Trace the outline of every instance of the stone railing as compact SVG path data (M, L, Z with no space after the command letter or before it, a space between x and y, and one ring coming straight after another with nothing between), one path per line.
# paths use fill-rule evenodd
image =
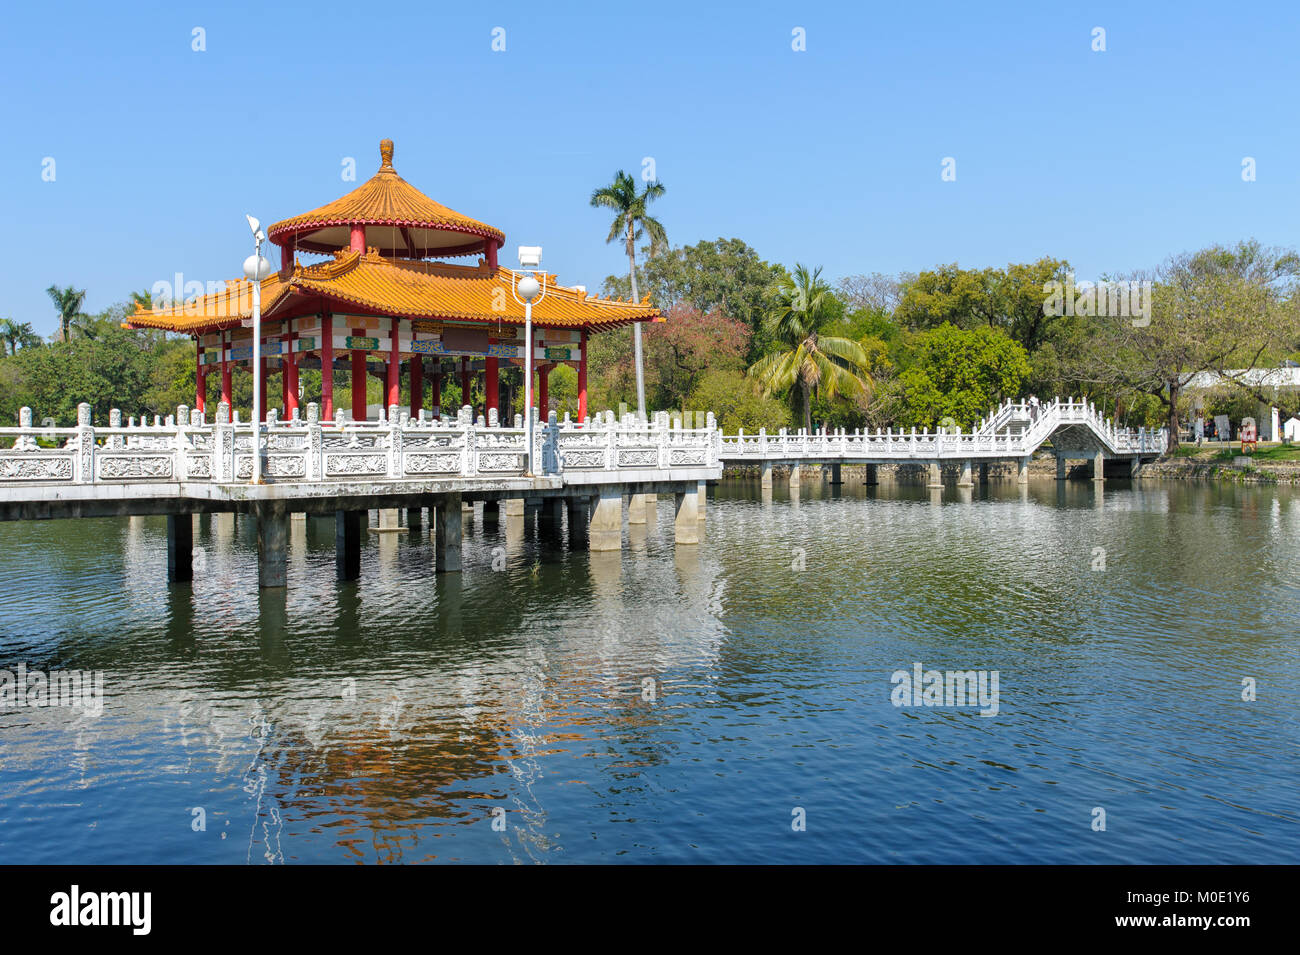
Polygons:
M527 435L522 416L516 416L512 426L502 426L495 411L474 421L470 407L462 408L455 418L413 418L393 405L384 421L352 423L339 414L332 423L320 421L316 403L308 404L306 418L280 421L273 410L256 436L251 423L239 421L222 402L212 423L201 413L180 405L174 418L122 422L121 411L112 410L108 427L93 427L89 405L82 403L75 428L33 427L31 409L21 409L19 428L0 428L0 485L43 483L83 485L88 484L200 482L247 482L252 476L255 439L261 455L263 480L274 483L521 477L527 472ZM534 465L538 476L581 476L587 483L604 475L635 481L637 472L720 467L721 437L710 414L704 429L683 429L661 411L650 424L638 425L633 415L616 422L612 411L578 423L551 413L546 423L534 419Z
M1087 427L1109 454L1162 454L1168 446L1167 431L1117 428L1112 420L1102 417L1091 402L1056 399L1036 405L1009 401L994 410L971 431L887 430L826 431L814 433L781 431L771 436L761 429L757 435L741 433L721 437L721 457L726 460L846 459L867 458L926 459L950 459L1029 456L1062 427L1076 425Z

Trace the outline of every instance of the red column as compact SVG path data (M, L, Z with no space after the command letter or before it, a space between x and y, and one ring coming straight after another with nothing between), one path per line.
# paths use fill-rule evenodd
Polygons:
M538 395L540 418L543 422L546 420L549 412L548 397L548 384L549 374L551 366L549 364L538 367Z
M491 410L495 409L499 411L499 383L498 358L489 356L485 362L485 375L486 409ZM489 339L490 344L494 343L494 339Z
M423 387L422 356L414 353L409 360L409 372L411 397L410 404L410 414L413 419L418 419L423 406Z
M291 375L287 359L282 356L280 365L281 373L281 396L282 420L288 420L290 416L289 405L289 398L291 382Z
M297 362L299 356L295 353L290 353L286 358L286 362L284 366L284 373L287 379L285 409L287 419L291 419L294 412L299 409L299 398L298 394L299 378L299 372ZM292 347L292 340L289 344Z
M206 391L205 372L203 364L204 351L202 346L196 338L196 386L195 409L201 412L205 412L205 401Z
M462 392L461 405L471 404L471 397L469 357L462 357L461 362L461 388Z
M332 420L334 412L333 405L333 339L332 314L327 312L321 316L321 339L320 348L322 363L322 379L321 412L322 420L327 421Z
M229 343L229 335L224 330L221 334L221 400L225 402L228 407L232 406L232 373L230 364L227 359Z
M498 246L495 239L489 238L485 244L485 248L487 265L490 270L496 271L498 267Z
M352 225L350 233L350 250L365 253L365 227L361 225Z
M387 372L387 399L385 403L385 410L399 403L400 399L400 360L398 319L394 317L391 321L391 346Z
M440 370L433 375L431 385L431 406L433 414L437 417L441 415L441 395L442 375Z
M367 375L366 362L366 352L354 349L351 353L352 416L354 421L364 421L366 417L367 404L366 395ZM351 333L358 338L364 335L364 329L353 328Z
M262 422L266 421L268 369L267 359L264 355L259 358L260 368L255 369L255 373L259 374L260 378L260 389L259 393L260 405L256 412L256 419Z
M281 278L287 278L292 271L293 265L293 250L292 246L288 244L293 239L288 239L285 243L280 245L280 253L281 261L280 274Z
M581 351L578 372L578 394L577 398L578 404L577 416L580 421L587 417L587 329L581 331Z

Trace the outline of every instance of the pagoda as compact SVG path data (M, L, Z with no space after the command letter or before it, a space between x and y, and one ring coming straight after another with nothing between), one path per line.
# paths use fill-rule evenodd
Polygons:
M303 368L350 370L352 421L363 421L367 415L366 380L373 373L384 381L385 408L399 404L403 374L409 382L411 417L419 417L425 406L425 380L429 380L431 414L440 416L443 377L459 374L465 403L480 373L487 411L500 408L502 362L524 368L524 307L513 292L516 273L497 264L504 232L447 208L410 185L394 170L392 140L380 145L381 167L369 181L324 207L274 223L266 234L280 249L280 270L260 284L262 406L255 413L265 421L268 374L281 372L283 417L294 418L303 398L298 375ZM230 405L232 376L238 370L252 373L252 284L234 279L223 289L130 315L126 325L189 334L196 340L196 410L206 410L207 377L219 371L221 400ZM536 394L545 418L549 371L561 363L577 368L579 420L585 418L588 336L635 322L663 321L654 305L589 297L584 288L559 285L553 275L541 275L547 292L532 308ZM335 419L334 375L323 373L320 400L322 420ZM309 264L298 262L299 253L330 256ZM477 256L474 264L453 264L441 260Z

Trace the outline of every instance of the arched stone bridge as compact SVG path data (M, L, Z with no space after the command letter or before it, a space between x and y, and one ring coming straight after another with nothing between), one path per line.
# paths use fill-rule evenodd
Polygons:
M772 464L789 465L792 485L799 485L801 464L829 465L837 483L842 464L866 465L868 483L875 483L878 464L927 464L930 486L941 486L942 465L956 463L959 467L959 487L972 484L972 468L979 464L983 476L989 463L1016 462L1020 482L1027 481L1030 456L1049 441L1057 459L1057 479L1065 478L1068 460L1091 461L1094 480L1103 480L1107 460L1123 474L1133 476L1144 461L1157 457L1168 448L1166 430L1122 429L1098 413L1092 402L1057 398L1040 404L1008 401L996 408L970 432L897 431L790 433L748 435L744 433L721 438L720 458L726 466L759 464L764 486L770 486Z

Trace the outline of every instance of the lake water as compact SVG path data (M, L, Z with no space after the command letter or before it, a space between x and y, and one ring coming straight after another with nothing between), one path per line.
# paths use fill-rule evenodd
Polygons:
M293 522L288 590L258 593L252 520L206 517L196 527L195 585L166 585L163 518L1 524L0 669L103 671L103 714L67 707L0 708L0 863L584 862L1300 863L1300 587L1300 496L1287 490L1158 483L1067 484L1035 478L1027 489L1010 483L934 493L914 484L812 486L763 498L756 483L725 482L711 492L701 545L673 547L671 502L661 498L654 524L627 529L623 554L590 554L520 524L467 522L463 574L435 577L430 532L366 533L360 582L335 582L333 521ZM922 669L997 671L997 714L969 706L894 706L892 673ZM1242 700L1245 678L1256 680L1256 700Z

